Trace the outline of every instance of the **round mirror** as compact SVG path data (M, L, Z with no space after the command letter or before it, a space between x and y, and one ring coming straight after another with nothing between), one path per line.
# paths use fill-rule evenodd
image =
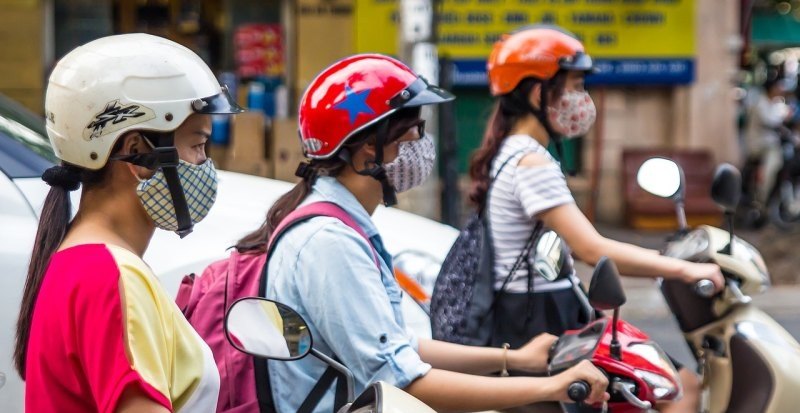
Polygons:
M640 187L646 191L656 196L664 198L671 198L677 195L680 191L682 187L681 171L679 166L674 161L664 158L650 158L644 162L637 172L637 182Z
M238 350L251 355L278 360L293 360L301 358L308 354L312 346L312 339L307 324L299 314L286 305L262 298L254 297L248 297L236 301L228 311L225 322L225 332L229 342Z
M534 270L541 276L548 281L555 281L561 274L564 263L565 253L562 240L558 234L552 230L548 230L539 237L535 246L535 256L533 264Z

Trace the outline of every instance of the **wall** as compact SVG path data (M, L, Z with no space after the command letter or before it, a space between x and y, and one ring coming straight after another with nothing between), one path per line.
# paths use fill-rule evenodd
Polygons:
M732 95L732 79L738 64L736 48L738 31L739 3L735 0L697 0L696 69L695 82L689 86L669 88L661 87L616 88L594 89L592 93L603 115L602 131L594 130L587 138L584 149L584 163L587 176L572 180L578 202L590 216L595 211L597 220L612 223L621 223L623 207L621 180L621 154L626 147L642 147L707 148L714 154L716 162L738 162L738 149L736 137L735 104ZM598 194L594 210L586 181L594 165L594 155L598 134L602 136L601 142L602 150Z
M0 92L19 102L38 113L42 112L44 87L43 60L45 55L44 46L44 31L43 27L44 15L43 1L34 0L0 0L0 68Z

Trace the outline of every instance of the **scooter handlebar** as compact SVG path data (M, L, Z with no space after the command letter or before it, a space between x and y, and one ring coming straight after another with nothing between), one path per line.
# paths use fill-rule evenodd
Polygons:
M580 380L572 383L568 386L567 393L568 397L573 401L579 403L584 401L589 395L591 391L591 388L587 381Z
M709 298L713 296L715 292L715 288L714 283L710 280L705 279L695 282L694 289L695 293L702 297Z

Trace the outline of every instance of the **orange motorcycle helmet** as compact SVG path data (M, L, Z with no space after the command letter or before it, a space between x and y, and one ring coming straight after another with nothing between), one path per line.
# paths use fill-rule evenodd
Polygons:
M496 42L487 62L487 67L491 94L496 97L513 91L523 79L530 77L545 81L551 79L561 70L593 71L593 63L591 57L586 53L583 45L574 35L556 26L548 25L537 25L526 27L504 36L500 41Z

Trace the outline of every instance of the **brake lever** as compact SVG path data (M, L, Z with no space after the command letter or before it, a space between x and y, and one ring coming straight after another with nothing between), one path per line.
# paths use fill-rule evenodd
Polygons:
M612 386L612 390L619 392L623 397L627 401L635 407L640 409L647 410L651 408L652 404L648 401L643 401L633 394L632 390L635 389L635 385L631 383L624 383L618 379L614 379Z
M744 304L748 304L752 301L752 297L744 294L741 290L737 282L730 279L726 281L729 289L737 303Z

